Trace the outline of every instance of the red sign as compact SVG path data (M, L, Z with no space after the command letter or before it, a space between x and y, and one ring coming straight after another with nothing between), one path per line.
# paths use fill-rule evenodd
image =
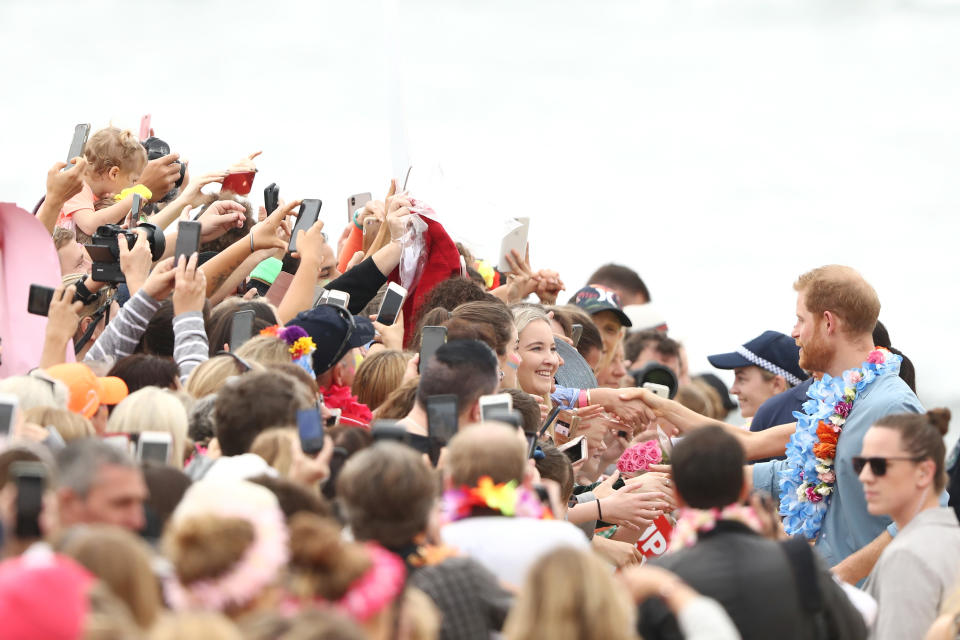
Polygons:
M637 543L637 547L646 558L659 556L666 552L668 548L672 533L672 526L665 516L661 514L643 533Z

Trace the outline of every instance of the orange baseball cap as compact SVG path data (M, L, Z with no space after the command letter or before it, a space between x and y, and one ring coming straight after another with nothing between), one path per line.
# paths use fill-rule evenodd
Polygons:
M53 366L46 369L47 374L65 384L69 390L68 409L89 418L93 417L101 405L114 405L126 398L129 392L126 384L122 379L115 377L97 377L87 365L79 363L67 363Z

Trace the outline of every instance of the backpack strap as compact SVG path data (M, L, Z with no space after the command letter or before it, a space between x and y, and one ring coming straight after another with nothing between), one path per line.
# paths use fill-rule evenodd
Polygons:
M803 537L794 537L780 543L787 557L792 569L800 600L801 609L807 613L814 614L824 609L823 597L817 578L817 572L812 550L808 542Z

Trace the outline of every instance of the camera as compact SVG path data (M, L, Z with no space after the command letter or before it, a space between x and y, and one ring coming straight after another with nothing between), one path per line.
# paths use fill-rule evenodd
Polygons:
M115 224L108 224L99 226L91 239L91 244L84 245L93 262L91 278L97 282L120 283L125 281L119 262L119 254L118 236L125 235L128 247L132 247L135 243L138 235L135 230L126 230ZM163 232L154 225L149 223L140 223L135 229L145 230L153 261L159 260L165 252L166 242Z
M147 153L148 162L165 156L171 154L171 148L168 143L156 137L152 136L141 142ZM173 163L179 165L180 175L172 190L163 196L159 201L166 201L172 199L176 194L176 190L181 187L185 176L185 166L179 160Z
M633 378L637 387L646 388L647 384L666 389L668 393L668 398L673 399L676 395L678 390L679 384L676 374L669 368L657 362L650 362L640 369L628 372Z

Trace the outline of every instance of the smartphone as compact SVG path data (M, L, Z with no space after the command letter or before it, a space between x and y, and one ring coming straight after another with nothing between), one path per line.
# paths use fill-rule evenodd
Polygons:
M655 383L651 382L645 382L641 387L649 390L660 397L669 399L670 389L665 385Z
M46 470L42 463L18 461L10 465L10 479L16 483L17 491L14 533L18 539L33 539L42 537L42 532L40 526L40 517L43 501L43 495L46 484Z
M564 453L573 464L587 457L587 442L584 436L579 436L558 447L558 450Z
M178 265L181 256L185 256L188 260L193 253L197 253L199 248L201 229L201 222L183 220L178 223L178 234L176 244L174 266Z
M151 114L147 114L141 117L139 132L139 138L141 142L145 140L150 137L151 119Z
M543 437L549 427L549 425L553 423L562 409L559 405L555 405L550 412L544 422L541 426L537 433L537 440Z
M480 397L479 404L481 415L481 420L486 421L489 419L489 414L495 411L504 412L512 411L512 396L506 392L501 394L485 395Z
M141 215L142 197L138 194L133 194L132 197L131 209L128 215L127 229L131 229L136 226L136 224L140 222Z
M350 297L349 293L337 290L329 290L327 294L325 304L337 305L347 309L349 305Z
M275 182L270 184L264 190L264 206L268 215L277 209L279 205L279 190Z
M68 164L68 168L72 167L72 162L73 158L82 156L90 132L91 126L88 122L87 124L77 124L73 136L66 161Z
M248 195L251 191L256 171L247 171L230 173L223 179L221 191L231 191L239 195Z
M574 348L577 347L582 336L583 328L583 324L572 324L571 338Z
M297 251L296 244L297 234L301 229L305 232L310 229L317 220L322 206L322 201L318 199L303 199L295 226L294 227L288 247L288 254Z
M510 255L511 250L515 250L523 258L526 250L530 219L529 217L520 217L508 221L508 230L505 234L502 240L500 254L500 260L498 268L501 273L510 273L510 267L506 260L506 256Z
M248 340L252 337L254 319L255 315L254 310L243 310L233 313L230 339L229 344L231 352L234 352Z
M342 413L342 409L338 408L331 408L327 410L331 415L327 420L327 424L332 427L339 425Z
M114 447L122 451L127 454L131 454L131 442L128 434L111 434L103 437L102 440L109 445Z
M513 426L519 429L523 430L523 419L519 411L503 409L502 407L495 407L487 410L482 420L487 421L498 422Z
M376 321L387 326L393 325L401 309L408 291L397 283L391 282L388 286L383 298L379 309L377 313Z
M164 465L169 463L172 446L172 434L165 432L153 432L148 431L140 433L137 443L136 455L136 459L141 462L153 462Z
M579 417L569 411L561 411L557 416L554 426L555 443L559 444L568 442L579 425Z
M301 448L304 453L313 456L322 450L324 445L324 428L321 411L319 406L298 410L297 415L297 422Z
M406 443L407 437L406 429L395 420L377 420L371 426L374 442L387 441Z
M29 292L27 312L34 315L47 316L52 299L55 291L53 288L35 284L31 284Z
M524 433L527 444L527 458L533 458L535 453L536 448L538 441L537 434L535 433L526 432Z
M348 199L347 207L348 221L352 223L354 214L358 209L362 209L366 204L372 200L372 194L368 192L351 195Z
M19 401L17 396L12 394L0 393L0 436L6 436L11 433L15 416Z
M458 405L457 396L452 394L427 396L427 412L428 434L435 442L441 445L446 444L456 433L458 429Z
M446 327L440 326L424 326L422 332L419 365L419 371L422 372L428 363L434 356L438 348L446 343L447 333Z

